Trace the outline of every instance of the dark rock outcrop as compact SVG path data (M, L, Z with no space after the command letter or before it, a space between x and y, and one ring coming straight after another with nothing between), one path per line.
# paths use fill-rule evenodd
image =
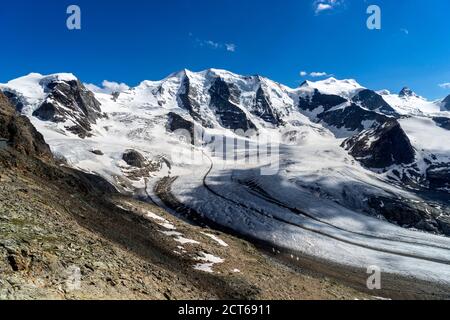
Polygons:
M442 102L442 110L445 111L450 111L450 95L446 97Z
M413 163L415 159L415 151L408 137L403 130L397 120L390 118L382 123L375 123L373 127L358 134L344 141L342 145L353 156L365 166L369 168L386 168L395 165L404 165Z
M439 226L442 231L442 233L448 236L450 236L450 215L448 216L442 216L442 215L436 219L437 222Z
M418 95L412 91L409 87L405 87L399 92L399 96L402 97L415 97Z
M210 106L214 110L220 124L225 128L233 130L242 130L245 132L249 130L256 130L256 126L247 116L245 112L238 107L240 94L239 90L235 85L226 83L222 78L216 78L209 91L211 97Z
M77 80L65 81L55 80L49 83L41 84L49 94L46 100L42 103L40 107L34 111L33 116L45 121L64 122L69 119L73 121L74 125L66 128L83 138L90 135L91 128L91 124L95 124L97 119L102 116L100 104L96 99L93 93L86 89L82 83Z
M428 205L429 204L405 200L406 199L398 199L383 197L373 197L368 200L368 205L373 209L375 214L380 214L390 222L395 223L403 227L414 228L425 231L430 232L450 235L450 219L448 219L450 212L447 212L443 215L442 209Z
M24 106L23 97L19 94L13 91L7 90L3 90L3 94L8 98L10 102L15 108L18 112L22 112Z
M450 163L443 163L439 164L433 164L428 168L426 173L428 182L429 182L429 187L433 189L450 189Z
M92 150L91 152L96 155L101 156L105 155L104 154L101 150Z
M450 130L450 118L442 117L434 117L433 120L437 125L445 129Z
M261 85L257 90L256 95L255 104L252 113L263 120L273 125L278 126L283 124L281 117L281 115L276 112L273 107L269 99L266 95Z
M144 156L135 150L128 150L123 154L122 159L129 165L133 167L139 168L143 168L146 164L146 160Z
M21 153L30 156L34 156L46 158L52 158L52 154L42 135L34 127L31 123L28 118L17 113L15 109L6 96L0 92L0 137L7 145Z
M189 77L186 75L183 80L181 88L181 92L179 94L179 100L178 102L181 108L187 110L194 120L200 123L205 127L212 128L213 126L211 122L204 118L201 114L201 107L199 102L199 98L197 90L193 87L191 85Z
M329 95L320 93L316 88L313 95L309 97L300 97L298 106L302 110L312 111L319 107L323 107L325 112L332 108L341 104L345 103L347 100L339 96L335 95Z
M364 89L356 94L353 98L352 101L357 104L369 110L380 112L387 115L396 116L398 115L396 111L383 99L383 97L374 91L368 89Z
M328 126L349 131L362 131L367 129L367 122L375 122L382 123L389 118L384 114L391 115L396 115L395 111L386 103L382 97L373 91L369 90L361 90L350 102L341 96L324 94L315 89L313 96L299 97L299 109L306 111L317 111L316 120L321 121ZM322 108L318 113L317 108ZM344 105L347 101L349 105ZM343 107L336 108L341 105Z
M350 104L352 105L346 107L328 111L329 112L324 112L318 115L319 119L329 126L332 126L340 129L344 128L349 131L362 131L366 129L364 122L368 122L383 123L388 120L388 117L373 111L366 110L355 104Z
M186 140L185 142L195 145L194 144L198 143L201 139L201 127L197 126L191 121L187 120L180 115L171 111L168 115L168 121L167 130L171 132L175 132L180 134L180 139L182 138Z

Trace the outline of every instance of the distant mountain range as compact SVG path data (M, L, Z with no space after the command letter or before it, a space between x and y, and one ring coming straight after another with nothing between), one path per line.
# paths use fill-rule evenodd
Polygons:
M440 136L450 130L450 96L438 101L427 101L405 86L399 94L392 94L387 91L374 91L363 87L354 80L339 80L332 78L315 82L305 81L299 88L293 89L259 76L241 76L222 70L212 69L197 73L184 70L173 74L161 81L145 81L136 87L122 92L112 92L110 97L97 87L84 85L72 74L58 74L47 76L32 74L1 85L1 89L19 111L33 119L56 124L63 130L84 138L98 134L95 129L98 120L108 118L108 109L124 107L145 114L156 122L165 116L167 122L176 122L176 126L167 126L173 131L180 126L187 128L194 124L206 128L216 128L224 130L260 130L294 126L309 121L331 131L336 139L347 139L341 145L367 168L386 171L390 171L389 177L411 185L448 191L450 187L449 181L444 177L438 176L440 172L447 174L450 155ZM442 148L430 148L425 135L442 141ZM423 131L421 135L414 134Z

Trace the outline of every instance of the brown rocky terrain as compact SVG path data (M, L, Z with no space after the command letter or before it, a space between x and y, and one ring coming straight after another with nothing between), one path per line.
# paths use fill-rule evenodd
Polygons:
M28 118L25 117L18 114L11 105L7 97L0 93L0 138L7 140L9 145L14 149L19 152L26 155L42 157L48 159L52 157L51 152L42 135L33 127Z

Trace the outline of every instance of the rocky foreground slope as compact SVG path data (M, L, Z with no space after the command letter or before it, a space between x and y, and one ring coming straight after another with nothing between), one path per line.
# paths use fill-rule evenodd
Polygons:
M253 245L218 232L190 225L175 218L156 206L117 193L114 187L100 177L74 170L54 159L42 137L26 118L17 114L4 96L0 93L0 138L5 142L0 149L0 299L227 299L231 298L252 299L343 299L366 298L367 296L316 273L290 269L261 254Z

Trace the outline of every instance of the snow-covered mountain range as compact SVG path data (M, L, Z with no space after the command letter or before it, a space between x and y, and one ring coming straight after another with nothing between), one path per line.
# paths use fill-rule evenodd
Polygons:
M450 239L438 235L450 235L450 110L450 97L437 101L428 101L406 88L397 94L365 88L353 80L338 80L333 78L316 82L305 81L300 87L293 89L260 76L241 76L222 70L212 69L196 73L186 70L175 73L160 81L144 81L134 88L125 87L114 92L83 83L71 74L40 75L33 74L2 84L0 88L21 113L29 117L36 128L43 134L53 153L66 161L68 166L103 176L121 191L144 197L179 214L265 243L271 246L355 266L380 265L390 272L410 274L417 277L450 281ZM274 165L260 158L261 140L270 141L272 153L277 153L276 170L269 175L261 174L261 168ZM234 141L232 158L225 158L210 137L224 136ZM182 128L197 140L187 141L175 133ZM200 137L194 133L199 129L203 132Z

